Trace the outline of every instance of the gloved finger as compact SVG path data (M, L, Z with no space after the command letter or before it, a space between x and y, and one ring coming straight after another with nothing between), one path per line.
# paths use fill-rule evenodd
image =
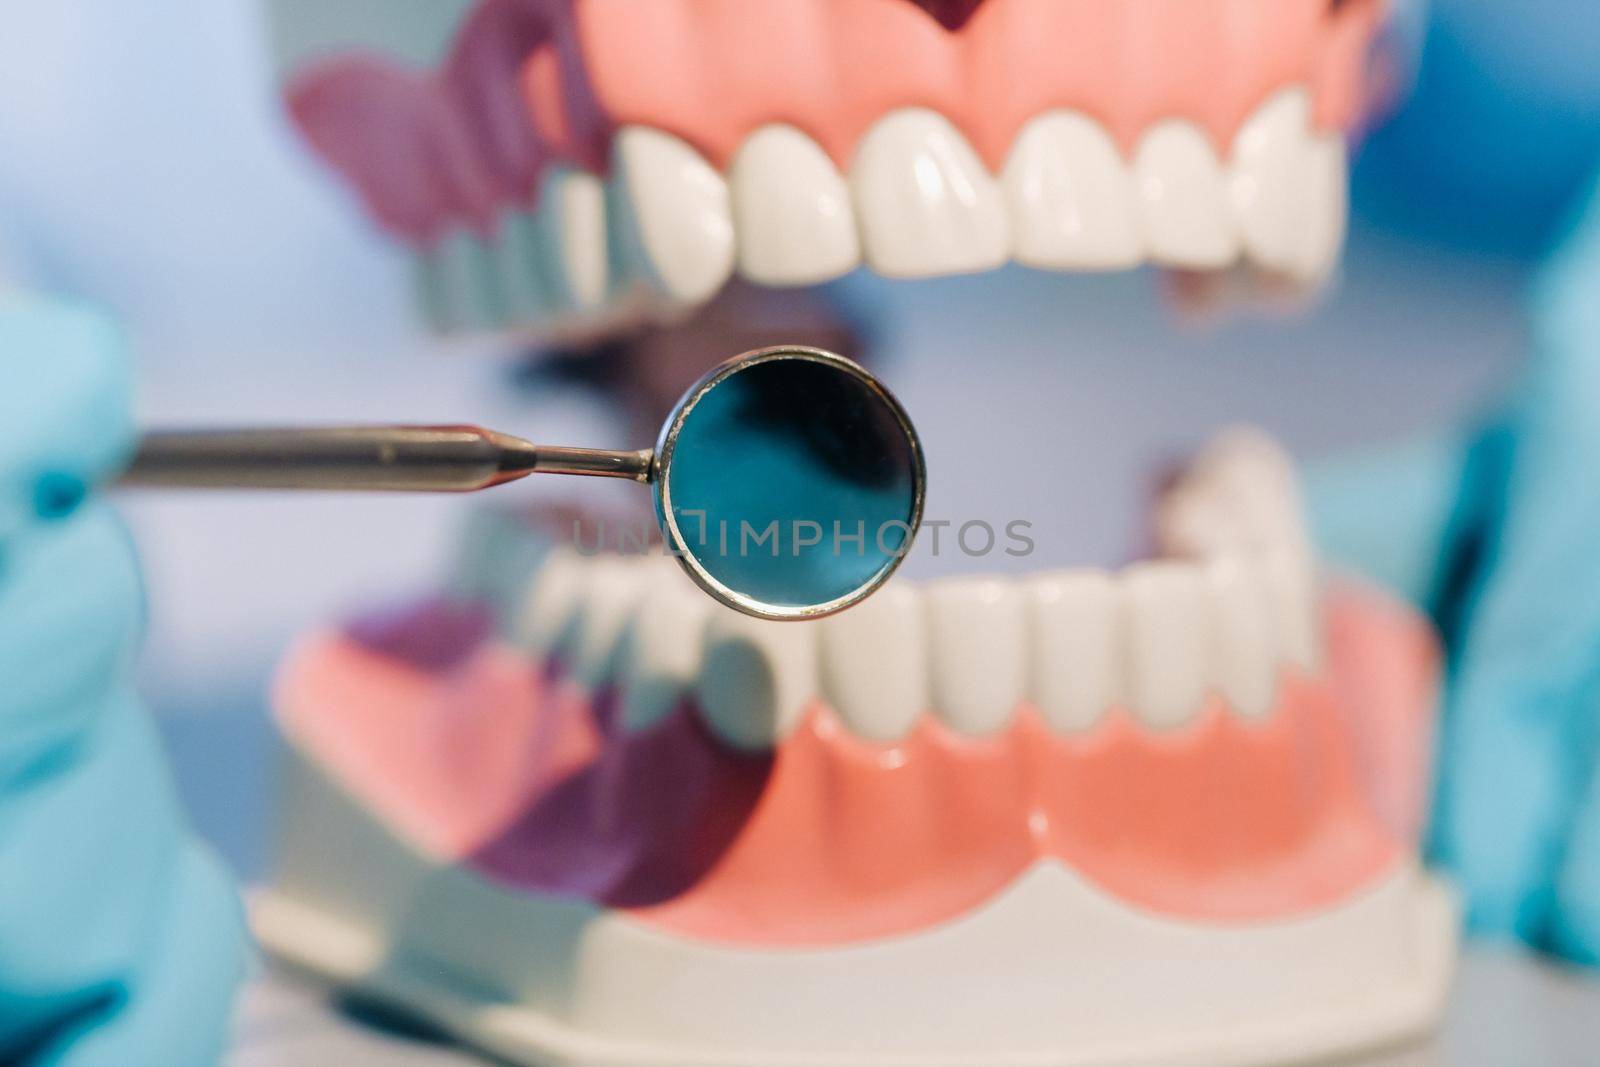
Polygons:
M224 1062L232 999L244 975L248 959L242 911L227 878L213 856L195 843L188 843L171 871L166 904L143 959L124 979L124 995L115 1008L90 1031L40 1059L40 1067L122 1067L140 1062L180 1067L207 1067Z
M1537 350L1513 405L1509 426L1513 442L1500 513L1486 539L1477 578L1462 596L1462 626L1446 719L1435 844L1468 893L1470 918L1480 929L1510 932L1537 942L1547 934L1554 892L1596 759L1595 707L1600 685L1600 482L1593 474L1600 449L1600 308L1587 294L1600 276L1600 218L1598 213L1538 303ZM1588 281L1573 287L1572 271Z
M1564 858L1556 889L1553 913L1548 933L1550 947L1567 958L1593 966L1600 966L1600 766L1592 766L1590 779L1579 810L1567 839Z
M121 524L102 501L36 536L13 539L7 561L0 568L0 820L8 793L21 788L20 778L64 746L85 735L103 711L108 694L123 681L143 620L143 593L131 545Z
M125 461L135 439L130 405L131 371L123 342L108 318L86 306L10 292L0 293L0 546L41 517L47 519L69 510L95 485Z

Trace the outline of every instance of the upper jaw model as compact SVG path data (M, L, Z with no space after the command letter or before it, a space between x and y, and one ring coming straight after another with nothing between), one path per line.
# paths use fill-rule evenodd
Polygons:
M451 601L310 636L289 658L277 694L291 763L281 873L255 914L268 947L341 983L359 984L513 1060L590 1067L1041 1067L1074 1064L1253 1064L1324 1058L1407 1037L1437 1017L1455 951L1453 904L1415 861L1428 780L1436 655L1425 625L1377 591L1323 577L1306 536L1292 468L1270 440L1229 430L1162 492L1154 511L1157 558L1116 573L1082 570L891 585L855 610L815 623L760 623L712 605L668 562L561 546L512 512L481 515ZM443 327L587 335L685 315L738 273L765 285L809 285L864 265L893 276L983 271L1009 260L1060 270L1236 265L1313 286L1335 263L1344 225L1344 131L1354 120L1377 3L1304 0L488 0L480 4L402 5L412 37L437 22L433 70L343 52L291 57L290 105L311 143L352 181L377 219L415 246L429 307Z

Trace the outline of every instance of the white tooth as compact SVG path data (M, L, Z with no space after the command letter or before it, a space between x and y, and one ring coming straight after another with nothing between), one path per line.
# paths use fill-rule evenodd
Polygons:
M1224 172L1204 133L1190 122L1169 119L1152 128L1141 141L1134 165L1136 183L1143 205L1144 227L1150 258L1166 265L1196 268L1219 268L1230 264L1239 253L1239 236L1233 224Z
M1143 257L1139 228L1139 205L1131 176L1112 140L1096 122L1078 113L1054 112L1030 120L1014 145L1002 176L1013 223L1014 258L1025 264L1046 269L1116 270L1136 266Z
M422 305L432 327L442 333L487 329L499 326L503 317L503 304L499 291L495 267L497 252L477 234L464 229L453 229L422 254L420 280Z
M1215 547L1237 550L1260 550L1303 547L1307 542L1302 506L1292 460L1274 440L1254 428L1236 427L1223 432L1203 453L1186 479L1188 493L1205 498L1210 507L1225 512L1233 529L1229 540Z
M1326 279L1333 271L1344 243L1348 221L1348 168L1346 147L1342 137L1336 134L1315 136L1308 151L1307 181L1310 210L1300 257L1290 268L1298 279L1313 283Z
M876 741L892 741L905 737L928 706L927 673L921 593L909 584L892 583L858 606L821 621L820 636L823 691L846 724L857 735Z
M674 564L670 570L652 575L628 636L628 653L623 670L621 715L624 726L632 730L644 730L667 716L695 684L702 670L704 627L714 605Z
M1263 560L1267 590L1279 633L1279 646L1287 662L1313 673L1319 668L1321 644L1318 614L1320 607L1315 562L1303 548L1285 547L1268 552Z
M551 550L535 576L533 582L516 615L513 632L516 643L534 656L544 656L574 640L582 592L588 561L570 547L562 546Z
M811 138L789 125L766 125L745 141L729 170L741 272L752 281L773 286L796 286L818 283L848 273L860 263L861 251L849 189L828 155Z
M1274 701L1277 666L1276 641L1272 630L1273 614L1259 561L1230 557L1210 561L1205 572L1215 614L1214 634L1217 682L1233 710L1248 718L1260 718L1269 712Z
M1245 247L1254 262L1269 270L1289 272L1299 265L1312 219L1314 192L1308 179L1310 102L1305 89L1297 87L1277 94L1257 111L1238 133L1232 151L1232 181L1233 200Z
M851 182L867 260L881 275L915 277L986 270L1003 265L1009 254L1009 226L1004 200L997 184L960 132L944 116L930 110L918 108L898 111L879 121L860 142L851 172Z
M1240 525L1239 518L1228 506L1228 502L1203 483L1192 483L1187 480L1165 493L1157 505L1156 530L1161 555L1180 558L1197 558L1244 550L1247 537Z
M1073 571L1037 576L1028 583L1031 681L1030 688L1034 703L1051 726L1064 732L1088 730L1110 706L1125 702L1123 607L1115 581L1108 574L1092 571Z
M573 658L573 678L592 690L611 680L617 672L619 647L623 635L645 591L646 576L639 560L619 557L599 557L591 561L586 569L579 597L579 614Z
M1024 600L1012 582L970 579L930 584L924 591L929 632L931 695L934 708L954 730L971 735L984 735L1003 729L1026 694L1026 616Z
M560 282L559 288L567 309L583 312L594 312L604 304L610 282L605 191L602 181L590 172L555 167L546 178L541 198L541 215L549 250L553 253L550 274Z
M752 749L770 748L794 730L817 693L816 623L765 621L714 607L705 630L704 653L696 694L701 709L712 729L732 745Z
M617 162L642 251L653 277L669 297L680 303L697 304L707 300L719 290L733 272L735 240L728 186L720 174L693 148L675 136L648 127L632 126L623 129L614 140Z
M1129 693L1133 711L1142 720L1158 730L1182 726L1199 711L1210 687L1211 661L1208 644L1211 620L1201 572L1193 565L1166 562L1137 563L1127 571L1124 580L1129 629Z

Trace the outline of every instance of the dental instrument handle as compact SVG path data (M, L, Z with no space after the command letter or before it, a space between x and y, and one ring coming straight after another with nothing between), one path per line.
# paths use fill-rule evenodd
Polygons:
M132 461L118 480L118 485L173 488L433 492L471 492L514 481L536 472L623 478L647 483L652 475L652 453L541 446L510 435L473 426L451 425L160 431L144 435Z

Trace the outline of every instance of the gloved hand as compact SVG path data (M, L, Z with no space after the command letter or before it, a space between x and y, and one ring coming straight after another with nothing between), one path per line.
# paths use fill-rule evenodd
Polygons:
M245 937L236 893L215 860L188 836L151 722L132 692L128 671L143 620L142 589L129 539L93 486L115 468L130 446L129 368L117 335L106 321L87 309L0 292L0 1062L79 1067L189 1067L220 1062L231 1002L244 970Z
M1597 197L1586 221L1543 277L1532 308L1534 352L1521 384L1503 410L1472 433L1312 476L1313 513L1327 555L1388 579L1417 599L1440 623L1449 664L1431 841L1432 856L1452 873L1467 896L1470 927L1482 935L1513 938L1600 966L1600 201Z

